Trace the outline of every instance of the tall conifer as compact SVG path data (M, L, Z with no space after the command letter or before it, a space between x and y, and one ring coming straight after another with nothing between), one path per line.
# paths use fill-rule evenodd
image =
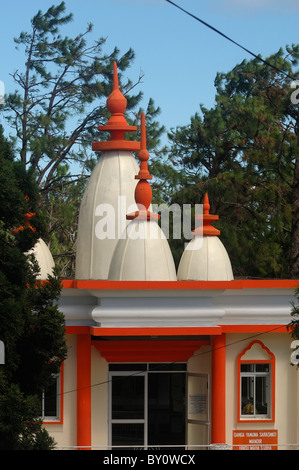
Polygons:
M60 280L55 276L49 277L47 282L38 281L39 268L34 258L26 254L35 244L39 238L46 236L43 214L38 209L39 191L33 176L23 163L14 158L14 153L10 144L4 137L1 127L0 132L0 314L0 338L5 346L5 364L0 365L0 450L16 450L47 449L53 447L53 441L42 427L40 418L41 391L53 382L53 374L58 373L67 353L64 332L64 317L55 305L60 292ZM32 215L29 220L28 214Z

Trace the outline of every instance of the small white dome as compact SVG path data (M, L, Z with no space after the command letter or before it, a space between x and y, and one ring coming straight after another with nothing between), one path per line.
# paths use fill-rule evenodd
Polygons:
M201 237L195 236L187 245L182 255L178 269L178 280L191 280L214 281L220 281L233 280L233 274L230 259L224 246L220 239L216 236L207 236Z
M79 217L76 250L76 279L107 279L112 256L119 237L118 231L123 231L123 227L119 228L119 221L123 218L126 224L125 218L129 207L137 207L134 198L136 183L135 176L138 171L138 165L136 159L130 151L113 151L104 152L92 173L81 203ZM106 219L108 226L104 227L100 223ZM99 226L103 233L99 233Z
M46 280L48 277L48 275L53 275L53 271L55 264L51 253L48 247L45 242L40 238L35 245L27 254L34 254L35 257L40 269L40 271L37 277L40 280Z
M129 224L125 232L122 237L118 242L111 262L109 274L109 280L145 281L171 281L176 280L176 271L173 257L166 237L155 220L143 220L133 219Z
M218 215L214 215L210 214L210 207L208 195L205 194L203 206L203 214L195 217L203 223L194 230L194 238L188 244L185 249L181 258L178 270L178 280L224 281L233 280L233 273L229 257L225 248L218 236L221 232L210 224L218 219Z

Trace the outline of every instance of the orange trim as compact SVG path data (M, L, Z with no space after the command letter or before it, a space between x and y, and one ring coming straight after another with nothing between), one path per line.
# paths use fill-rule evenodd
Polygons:
M175 362L173 361L186 362L193 354L197 350L203 345L209 345L210 341L162 341L158 340L140 341L96 341L98 340L92 342L93 345L109 363L114 362Z
M226 339L225 335L213 337L212 348L212 405L211 428L211 440L212 444L222 444L226 442L226 416L225 412L226 406Z
M202 335L210 335L221 334L222 330L221 327L143 327L127 327L120 328L90 327L90 334L94 336L162 336L179 336Z
M66 334L86 334L86 335L90 334L90 327L88 326L66 326Z
M92 150L97 151L102 151L121 150L125 150L133 152L140 150L140 146L139 142L120 140L110 140L112 141L102 142L94 142L92 145ZM136 130L129 127L125 130L129 131L132 130ZM107 130L111 130L111 126L109 129L107 125ZM105 130L103 125L102 129L100 130Z
M260 325L255 325L257 324L253 325L225 325L221 326L221 329L223 333L283 333L288 332L287 326L285 325L271 325L273 324L265 325L266 324Z
M224 333L288 333L287 325L219 325L218 326L202 327L114 327L73 326L66 326L66 334L85 334L93 336L179 336L202 335L220 335Z
M237 359L238 375L238 397L237 404L238 408L237 415L237 421L240 423L246 423L250 422L259 423L264 423L275 422L275 356L262 342L258 340L254 340L240 353ZM271 400L271 419L265 419L245 418L241 417L240 409L241 397L241 363L269 363L272 365L271 376L272 402ZM259 344L267 353L272 359L266 360L268 359L262 360L259 359L255 360L242 360L242 356L249 350L251 349L254 344Z
M299 287L299 280L285 279L287 280L253 280L243 279L245 280L222 281L120 281L98 280L62 280L62 288L87 289L110 290L182 290L187 289L185 290L230 289L235 289L239 290L244 289L262 289L266 288L270 289L285 288L295 289Z
M79 334L77 337L77 446L86 449L90 448L91 444L91 339L89 335Z
M61 281L62 288L66 289L69 288L73 288L75 287L74 282L76 281L72 280L70 280L66 279Z

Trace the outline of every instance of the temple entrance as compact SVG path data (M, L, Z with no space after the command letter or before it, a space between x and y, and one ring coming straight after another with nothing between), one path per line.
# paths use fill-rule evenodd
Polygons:
M198 408L203 406L202 399L199 404L198 397L203 395L197 393L196 385L193 380L191 396L188 392L188 384L189 380L185 363L149 363L145 364L109 364L109 371L109 445L115 447L163 449L168 446L185 448L187 440L187 433L193 432L190 426L198 426L196 419ZM193 418L190 422L188 415L191 410Z

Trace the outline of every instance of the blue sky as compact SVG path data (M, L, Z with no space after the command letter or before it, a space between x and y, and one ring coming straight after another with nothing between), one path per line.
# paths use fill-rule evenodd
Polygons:
M74 21L65 28L65 33L71 35L82 32L88 23L92 22L94 26L93 37L107 37L104 51L108 53L116 46L124 53L131 47L135 52L136 56L134 64L126 73L134 82L138 77L141 70L145 76L138 89L144 92L144 100L142 104L145 107L149 98L153 98L155 103L162 110L159 120L168 129L187 124L193 114L199 110L199 105L212 106L214 99L214 80L217 72L227 72L244 59L253 58L244 51L198 22L164 0L65 0L67 11L74 14ZM174 0L175 3L213 26L254 53L261 54L265 58L287 44L299 43L299 0L208 0ZM44 11L53 4L59 4L60 0L43 0L9 1L1 1L0 53L1 57L0 79L5 83L5 92L13 91L15 87L9 75L16 69L22 67L23 59L22 51L15 50L13 38L19 35L20 31L28 31L30 27L30 19L40 8Z

